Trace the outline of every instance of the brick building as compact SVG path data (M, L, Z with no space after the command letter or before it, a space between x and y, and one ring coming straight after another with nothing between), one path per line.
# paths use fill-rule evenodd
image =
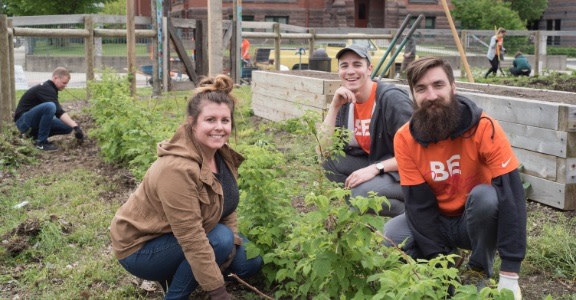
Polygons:
M242 13L244 21L271 21L306 27L359 27L382 28L394 28L399 26L408 12L415 16L423 13L426 18L421 27L433 29L448 29L448 23L441 5L437 0L242 0ZM207 14L207 0L170 0L171 9L171 15L175 17L205 19ZM232 17L232 0L223 0L223 12L225 20Z
M542 30L565 31L576 31L576 2L573 0L548 0L548 6L540 20L530 22L528 28L530 30ZM572 46L576 45L576 38L572 37L550 37L548 40L548 44L553 45L572 45Z
M426 17L420 28L433 29L448 29L449 25L445 16L440 0L242 0L243 21L270 21L306 27L357 27L380 28L398 28L408 13L415 18L421 13ZM528 30L535 30L576 31L576 0L548 0L548 6L540 20L528 23ZM207 0L164 0L166 5L170 6L171 16L184 18L207 19ZM576 43L572 37L553 37L549 39L549 44L566 45ZM223 0L223 18L232 19L232 0ZM151 0L139 0L136 2L148 2L143 5L149 5ZM451 1L447 0L449 6Z

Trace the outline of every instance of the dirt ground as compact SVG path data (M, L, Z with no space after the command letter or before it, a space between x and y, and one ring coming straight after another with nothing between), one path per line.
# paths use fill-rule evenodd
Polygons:
M22 167L17 173L24 174L30 174L36 176L58 172L65 172L74 168L84 168L92 170L100 174L103 182L111 184L117 188L101 197L106 201L116 205L124 202L136 186L136 181L126 169L103 162L99 154L100 150L93 138L86 138L83 144L78 144L72 136L65 136L54 139L60 150L52 153L41 153L38 158L41 163L34 165ZM550 274L541 273L533 275L522 277L520 283L525 299L544 299L545 295L551 294L554 299L575 299L571 295L576 294L576 282L564 282L553 279ZM69 112L82 126L85 132L90 136L90 131L93 127L93 122L88 115L81 113L82 109L87 105L87 101L78 101L63 105L65 110ZM147 285L127 275L124 283L138 285L142 290L142 295L150 299L158 299L162 297L158 287ZM238 284L231 284L229 289L237 299L243 299L242 295L247 293L247 288ZM532 202L528 202L528 210L556 211L557 210ZM576 211L562 212L568 217L576 217ZM195 294L194 299L202 299L206 296L201 292ZM565 101L576 101L574 94L566 97ZM535 93L542 96L550 95L552 93L540 91ZM504 93L525 93L515 88L512 92L508 90ZM558 95L549 101L558 100ZM108 245L101 251L108 251ZM492 91L496 90L492 87L488 88ZM9 176L7 173L2 176Z

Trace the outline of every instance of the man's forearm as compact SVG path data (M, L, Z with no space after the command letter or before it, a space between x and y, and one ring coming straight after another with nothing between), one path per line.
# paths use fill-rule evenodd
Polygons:
M332 137L334 133L337 114L340 108L336 108L332 105L330 105L328 112L325 118L318 131L319 139L320 149L316 149L318 153L323 152L332 145Z
M73 120L72 119L67 113L65 113L60 116L60 120L66 124L67 125L73 128L79 125Z

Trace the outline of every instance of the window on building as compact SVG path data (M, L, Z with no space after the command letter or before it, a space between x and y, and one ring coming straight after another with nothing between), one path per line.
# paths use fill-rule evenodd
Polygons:
M361 20L366 20L366 4L364 3L360 3L358 6L358 19Z
M253 15L243 15L242 17L242 21L254 21L255 19ZM255 31L254 28L243 28L243 31L248 32L253 32Z
M266 16L265 19L266 22L276 22L282 24L288 24L288 16Z
M551 31L560 31L561 29L561 19L549 19L551 20L546 20L546 30ZM562 37L558 36L548 36L547 39L547 45L560 45L561 41L560 38Z
M265 16L265 22L276 22L282 24L288 24L288 16ZM270 32L273 30L268 30L266 31Z
M421 20L420 26L417 28L434 29L435 29L436 17L432 16L426 16L422 22ZM411 16L410 20L409 21L408 28L410 28L416 21L418 17L416 16Z
M428 16L426 17L425 18L425 29L435 29L436 27L436 17L432 16Z

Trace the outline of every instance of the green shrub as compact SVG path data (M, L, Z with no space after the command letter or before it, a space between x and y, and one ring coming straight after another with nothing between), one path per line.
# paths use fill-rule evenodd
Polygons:
M17 168L24 164L34 163L36 151L32 144L31 140L20 137L20 134L13 123L6 123L3 128L3 132L0 136L0 178L2 178L2 173L7 173L12 172Z
M158 109L160 99L139 100L132 98L129 91L129 83L126 77L122 77L105 71L101 80L91 82L89 86L92 92L91 108L90 112L94 119L97 126L93 132L101 147L103 158L109 162L120 163L129 166L136 178L141 179L150 165L156 158L156 143L169 138L174 132L179 123L184 119L182 114L164 114L162 109Z

